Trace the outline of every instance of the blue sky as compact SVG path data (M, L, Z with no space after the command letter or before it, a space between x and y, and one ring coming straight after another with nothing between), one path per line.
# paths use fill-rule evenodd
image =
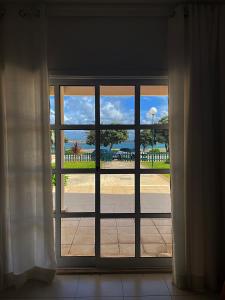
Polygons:
M101 118L101 124L134 124L134 96L102 96L100 100ZM95 116L95 101L94 96L64 96L64 124L94 124ZM162 117L168 114L168 96L141 96L141 100L140 107L141 114L140 118L141 120L141 124L151 124L151 117L148 113L151 107L155 107L157 109L157 113L154 121L156 122ZM50 96L50 118L51 124L54 123L55 112L54 107L54 96Z

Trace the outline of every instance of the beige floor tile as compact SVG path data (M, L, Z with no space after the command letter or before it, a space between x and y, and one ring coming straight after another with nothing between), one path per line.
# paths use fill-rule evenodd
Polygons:
M149 218L142 218L141 221L141 226L148 226L146 225L154 226L153 220Z
M206 295L197 295L193 294L191 295L180 295L172 296L172 300L221 300L221 297L220 299L219 295L210 294Z
M152 219L155 225L172 225L172 223L171 218L163 218L159 219L161 218L155 219L156 218Z
M118 242L118 234L116 229L113 229L106 227L102 228L101 229L101 243L104 244L117 244Z
M166 226L161 226L157 225L157 230L158 228L159 232L163 234L163 233L167 234L171 234L172 233L172 229L171 226L168 226L164 225Z
M156 244L151 243L153 244L143 244L143 248L144 252L143 251L142 256L157 257L162 257L167 256L167 249L165 244L161 244L155 243Z
M132 244L119 244L119 256L122 257L134 257L135 255L135 245L134 243Z
M142 234L157 234L159 233L156 227L157 226L141 226L141 230Z
M70 249L71 245L63 245L62 243L61 248L61 255L64 256L68 256L69 254Z
M171 296L157 296L153 295L155 296L142 296L138 297L140 296L133 298L135 297L124 297L124 300L172 300Z
M116 223L116 219L102 219L101 222L101 226L104 227L116 227L117 226Z
M28 300L41 298L44 299L52 298L50 299L61 298L71 298L75 297L78 286L78 280L79 276L73 275L56 275L55 279L53 280L51 284L44 283L39 281L28 281L25 285L20 288L15 289L8 289L1 295L0 299L5 300L9 298L26 299Z
M87 226L90 227L88 226L93 227L95 226L95 219L93 218L82 218L80 221L79 226Z
M101 257L118 257L119 255L119 244L111 244L103 245L102 243L101 248Z
M70 227L71 229L71 227L76 228L79 224L80 218L73 219L71 218L64 218L63 220L62 218L61 224L62 228L66 227Z
M64 244L71 244L74 238L75 232L76 234L76 229L72 227L63 227L61 232L61 243Z
M95 248L93 244L91 245L72 245L72 246L69 252L69 255L74 256L95 256Z
M100 297L104 297L103 299L108 299L106 298L105 297L115 297L119 296L122 297L123 295L122 283L120 279L117 275L109 275L103 274L105 275L98 275L82 276L81 274L79 282L76 296L79 297L97 297L97 299L101 299Z
M172 235L170 234L162 233L162 237L165 242L166 243L171 244L172 242Z
M134 232L132 233L128 233L119 231L118 233L118 237L119 243L124 244L134 244L135 242L135 236Z
M130 234L134 234L135 232L135 226L133 225L131 226L119 226L117 227L118 233Z
M134 219L130 219L124 218L126 219L116 219L117 225L118 226L134 226Z
M167 254L168 252L171 257L172 255L172 250L173 252L172 245L173 244L166 244L167 250Z
M94 228L86 226L81 226L83 227L79 227L74 237L73 241L73 245L91 245L95 243L95 233Z
M154 243L164 243L164 241L159 233L157 234L151 234L141 233L141 241L143 244L147 243L145 244Z
M133 299L139 299L137 297L155 295L153 296L162 295L169 296L169 291L165 282L158 274L139 274L141 275L135 274L129 275L127 274L123 274L125 275L121 275L123 285L124 295L125 296L131 296L136 298Z

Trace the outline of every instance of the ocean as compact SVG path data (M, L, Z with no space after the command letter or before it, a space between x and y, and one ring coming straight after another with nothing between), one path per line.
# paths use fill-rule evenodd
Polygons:
M113 145L113 148L111 149L116 149L127 148L134 149L135 147L133 142L126 142L122 143ZM91 150L95 148L94 145L90 145L83 143L79 143L81 142L77 141L80 148L86 150ZM153 146L154 149L158 148L162 150L166 149L165 148L165 144L163 144L157 143L157 144ZM65 143L65 149L70 149L72 148L74 144L71 142L67 142L69 143ZM152 147L150 144L147 148L146 146L146 150L148 150L152 149ZM101 146L101 148L108 149L108 147Z

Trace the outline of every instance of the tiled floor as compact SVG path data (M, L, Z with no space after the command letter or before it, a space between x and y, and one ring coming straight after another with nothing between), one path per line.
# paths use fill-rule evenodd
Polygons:
M101 222L101 257L131 257L135 256L135 225L133 219L103 219ZM94 218L66 218L62 220L62 241L61 252L63 256L94 256L95 254L94 250L95 246L94 242L95 230ZM172 256L171 219L150 219L146 218L141 220L141 255L144 257L168 257Z
M101 177L101 212L108 213L130 213L134 212L135 207L134 192L134 175L130 174L103 174ZM101 256L106 257L133 257L135 254L135 228L134 219L105 219L101 220ZM63 256L94 256L95 242L95 222L94 218L77 218L69 219L64 218L61 223L62 227L62 244L61 248ZM171 219L149 219L141 219L141 255L145 257L163 257L172 255ZM94 174L69 174L67 185L64 188L62 208L67 212L93 212L95 209L94 178ZM149 213L150 212L167 213L171 211L170 198L170 188L168 178L162 175L154 174L145 174L140 177L141 183L141 212Z
M45 284L38 282L30 282L20 289L11 289L0 294L0 299L5 300L10 298L12 300L18 299L23 300L27 299L46 300L76 300L80 299L93 300L129 300L141 299L146 300L190 300L215 300L220 298L216 295L211 294L207 295L200 295L180 290L171 285L171 274L137 274L107 275L58 275L51 285Z

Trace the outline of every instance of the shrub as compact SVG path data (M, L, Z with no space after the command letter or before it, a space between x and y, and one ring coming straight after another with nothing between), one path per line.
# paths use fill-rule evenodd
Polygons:
M72 149L66 149L65 152L66 155L72 155L73 153Z
M52 179L51 177L52 181L52 185L55 186L56 186L56 175L54 174L52 174ZM69 177L68 175L64 175L64 186L67 186Z
M149 153L160 153L160 149L156 148L149 150Z

